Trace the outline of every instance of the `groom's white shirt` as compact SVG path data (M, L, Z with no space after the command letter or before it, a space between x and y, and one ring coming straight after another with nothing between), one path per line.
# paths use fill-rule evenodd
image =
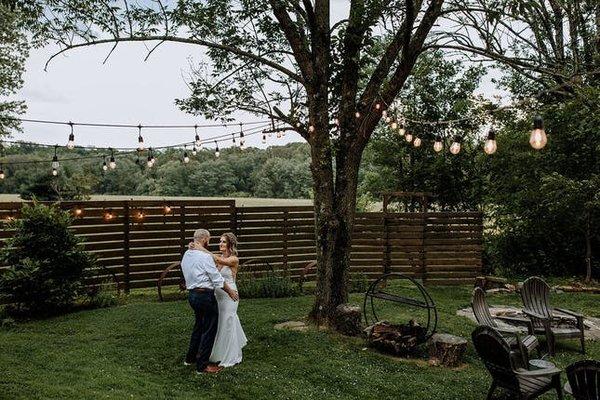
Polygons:
M213 257L209 254L199 250L187 250L185 253L181 262L181 267L186 284L186 288L189 290L197 288L214 289L219 288L223 288L224 280L222 276L216 267Z

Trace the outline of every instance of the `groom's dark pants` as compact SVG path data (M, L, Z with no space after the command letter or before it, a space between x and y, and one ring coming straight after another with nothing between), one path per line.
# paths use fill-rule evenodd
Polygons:
M210 353L211 354L217 331L218 321L218 308L216 299L213 290L206 290L201 292L190 289L188 297L189 302L195 314L195 322L186 359L188 363L196 363L197 371L201 371L205 369L209 362Z

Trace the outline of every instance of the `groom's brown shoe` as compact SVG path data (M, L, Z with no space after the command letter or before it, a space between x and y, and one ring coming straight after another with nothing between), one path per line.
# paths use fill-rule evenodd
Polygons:
M217 365L210 365L206 367L202 372L206 373L215 374L219 373L219 372L224 368Z

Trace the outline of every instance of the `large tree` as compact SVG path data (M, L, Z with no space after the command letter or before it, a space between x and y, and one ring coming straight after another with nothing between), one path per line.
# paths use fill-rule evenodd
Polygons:
M540 64L537 58L525 60L518 45L523 37L531 38L538 34L537 19L523 30L513 30L523 24L522 13L553 0L526 1L529 6L518 8L522 1L470 0L350 0L345 8L346 19L332 20L331 2L326 0L181 0L169 6L160 0L149 2L98 0L45 0L42 19L45 23L44 31L61 45L61 52L76 48L107 43L114 47L127 42L154 42L148 53L149 57L163 42L176 42L203 46L211 63L193 66L190 98L177 101L182 109L211 118L225 118L237 109L271 117L274 127L279 123L298 132L310 145L314 197L317 255L317 294L312 315L317 318L332 316L336 306L347 299L347 283L352 227L355 212L358 171L363 152L385 110L394 103L420 55L429 49L446 48L467 52L505 63L521 73L533 76L546 73L561 84L581 75L578 70L563 71L560 64ZM572 36L577 38L589 24L587 19ZM509 45L509 51L499 47Z

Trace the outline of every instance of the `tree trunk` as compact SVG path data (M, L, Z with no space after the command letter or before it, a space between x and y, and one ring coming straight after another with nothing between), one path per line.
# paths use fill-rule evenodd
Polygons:
M334 317L337 306L347 302L348 298L347 286L349 275L352 228L355 215L358 178L358 171L362 152L350 150L337 152L334 187L330 190L333 180L331 164L324 160L331 160L332 155L330 150L323 151L312 147L313 162L312 167L315 197L315 220L317 255L317 278L316 299L310 316L317 321L331 321Z
M591 283L592 265L591 259L592 257L592 237L590 215L588 215L586 223L586 231L585 235L586 247L586 253L585 257L586 267L586 272L585 283Z

